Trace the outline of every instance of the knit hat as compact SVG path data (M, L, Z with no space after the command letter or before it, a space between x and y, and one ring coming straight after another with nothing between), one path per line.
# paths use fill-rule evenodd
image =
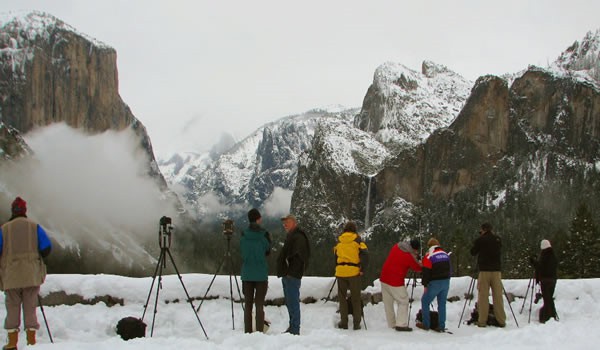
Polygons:
M27 210L26 205L26 201L24 200L20 197L16 197L11 206L11 208L13 216L20 215L25 215Z
M410 246L415 250L419 250L420 248L420 241L418 239L414 238L410 240Z
M439 246L440 244L438 240L434 238L430 238L427 244L429 248L430 247L435 246Z
M255 222L259 219L261 218L261 214L255 207L248 212L248 219L251 223Z
M541 250L545 250L546 249L551 248L551 243L547 240L545 239L541 241L540 246Z

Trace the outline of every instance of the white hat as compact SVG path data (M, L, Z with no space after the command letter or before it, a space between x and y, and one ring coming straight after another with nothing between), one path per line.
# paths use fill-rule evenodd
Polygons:
M545 250L546 249L551 248L551 245L549 241L545 239L541 241L540 246L541 250Z

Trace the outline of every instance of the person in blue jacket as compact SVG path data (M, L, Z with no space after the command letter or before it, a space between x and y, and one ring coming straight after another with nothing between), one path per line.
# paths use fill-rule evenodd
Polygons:
M244 317L244 328L246 333L251 333L253 329L252 322L252 312L254 306L255 308L255 317L256 331L262 332L264 327L264 303L268 286L268 268L267 257L270 253L271 240L268 232L260 226L262 219L260 212L253 207L248 213L249 226L243 232L240 241L240 247L242 259L241 279L245 302Z

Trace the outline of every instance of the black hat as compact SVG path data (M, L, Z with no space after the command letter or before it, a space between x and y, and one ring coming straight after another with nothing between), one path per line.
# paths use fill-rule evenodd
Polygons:
M255 207L248 212L248 219L250 223L255 222L259 219L261 218L261 214Z
M415 238L410 240L410 246L415 250L419 250L420 248L420 241L417 239Z

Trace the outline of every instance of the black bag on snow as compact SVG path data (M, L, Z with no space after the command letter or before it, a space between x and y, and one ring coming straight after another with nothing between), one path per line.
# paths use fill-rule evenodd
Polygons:
M121 336L122 339L127 340L137 338L145 337L146 325L141 319L134 317L129 316L124 318L119 321L116 327L116 333Z
M439 315L437 311L434 311L430 310L430 329L435 329L439 328ZM416 321L422 323L423 321L422 311L420 308L418 312L416 315Z
M488 318L486 323L490 326L498 326L498 323L495 317L494 313L493 304L489 304ZM468 326L469 325L473 324L477 325L478 321L478 307L477 303L475 303L475 307L471 313L471 319L467 321Z

